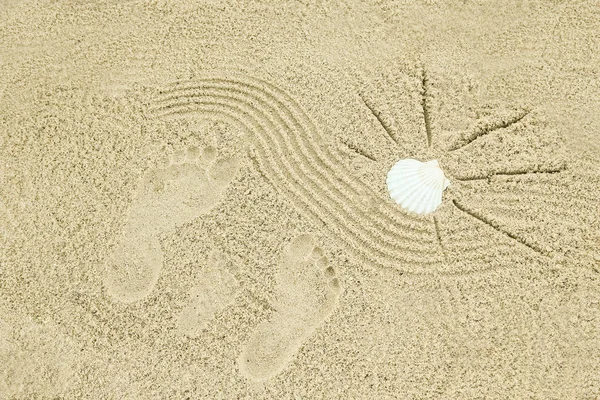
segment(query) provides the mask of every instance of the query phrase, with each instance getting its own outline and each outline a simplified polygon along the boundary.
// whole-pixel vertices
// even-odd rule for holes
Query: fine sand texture
[[[70,1],[0,0],[0,399],[600,399],[600,8],[597,1],[500,0],[492,2],[467,0],[217,1],[134,0]],[[428,216],[409,213],[390,200],[385,181],[393,163],[406,158],[437,161],[451,182],[438,209]]]

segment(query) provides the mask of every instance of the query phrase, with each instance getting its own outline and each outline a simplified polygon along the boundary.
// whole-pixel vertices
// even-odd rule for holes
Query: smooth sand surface
[[[314,2],[124,0],[86,1],[0,0],[0,399],[600,399],[600,8],[597,1],[451,1],[389,0]],[[402,210],[388,196],[385,181],[388,168],[401,159],[437,160],[452,183],[435,213],[423,217]]]

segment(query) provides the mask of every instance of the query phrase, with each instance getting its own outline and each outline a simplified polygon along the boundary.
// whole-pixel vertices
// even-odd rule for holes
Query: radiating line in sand
[[[519,243],[544,256],[548,257],[550,255],[548,253],[539,247],[516,235],[505,229],[501,228],[499,224],[477,212],[469,209],[457,201],[453,199],[453,203],[457,209],[469,215],[485,224],[489,226],[493,229],[505,235],[511,239]]]
[[[335,309],[341,290],[335,269],[329,265],[326,257],[310,235],[304,233],[294,238],[284,249],[276,276],[276,303],[273,307],[277,310],[269,320],[259,324],[243,347],[238,360],[239,371],[249,379],[259,381],[271,378],[280,372],[286,367],[303,344]]]
[[[220,201],[226,188],[238,169],[238,160],[232,158],[219,159],[214,148],[209,147],[201,151],[197,148],[191,146],[176,160],[172,160],[166,168],[156,167],[146,172],[141,179],[129,210],[122,233],[106,261],[106,275],[104,283],[109,294],[121,302],[128,303],[140,300],[147,296],[155,286],[162,268],[163,256],[159,240],[161,235],[172,233],[177,227],[194,219],[207,212]]]
[[[512,118],[508,118],[505,120],[480,126],[479,126],[474,130],[467,136],[462,138],[449,149],[450,152],[462,149],[478,139],[482,137],[500,129],[504,129],[516,124],[522,120],[528,115],[530,114],[531,110],[524,110],[518,115]]]
[[[231,73],[201,77],[191,82],[179,82],[161,90],[152,103],[151,112],[154,118],[181,117],[198,114],[219,119],[242,127],[251,134],[255,147],[256,163],[264,176],[306,217],[325,227],[332,234],[341,240],[341,244],[360,261],[372,266],[404,272],[419,273],[431,273],[434,266],[442,260],[433,224],[429,219],[398,212],[393,204],[384,202],[364,183],[357,180],[345,169],[341,154],[326,144],[322,134],[295,101],[283,91],[264,81]],[[378,213],[365,209],[361,200],[366,196],[370,197],[373,204],[378,204]]]
[[[240,284],[230,270],[230,266],[221,253],[214,251],[209,255],[208,265],[200,274],[198,284],[191,289],[189,294],[190,300],[179,315],[176,326],[179,332],[190,337],[197,337],[208,325],[215,317],[220,312],[233,303]]]

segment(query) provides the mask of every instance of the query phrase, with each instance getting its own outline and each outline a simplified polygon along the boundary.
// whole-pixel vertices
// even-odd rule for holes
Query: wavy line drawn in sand
[[[231,72],[226,74],[208,74],[193,81],[177,82],[159,92],[152,103],[151,114],[155,119],[200,115],[209,119],[218,119],[242,128],[252,138],[255,156],[253,160],[261,172],[277,190],[289,200],[304,216],[325,227],[331,234],[336,236],[350,253],[365,264],[394,271],[417,273],[431,273],[431,266],[441,261],[436,246],[435,230],[428,221],[418,217],[397,214],[392,205],[381,201],[368,185],[356,180],[344,166],[343,155],[328,146],[320,131],[296,102],[282,90],[265,81]],[[373,203],[378,203],[382,213],[373,213],[357,200],[366,196]]]
[[[201,333],[216,316],[220,312],[234,302],[235,296],[240,286],[239,282],[230,271],[230,265],[224,260],[224,256],[218,252],[214,251],[210,254],[207,266],[201,273],[199,279],[199,283],[191,289],[189,294],[190,300],[179,315],[176,325],[179,332],[192,338],[198,337]]]
[[[277,311],[269,319],[258,326],[245,344],[238,359],[238,366],[242,374],[250,380],[260,381],[271,378],[283,370],[291,361],[303,344],[328,317],[336,307],[341,290],[335,269],[329,265],[327,258],[309,234],[303,234],[296,237],[284,247],[277,275],[277,302],[274,306]]]
[[[518,231],[522,227],[512,227],[508,224],[495,224],[495,218],[490,219],[468,207],[469,190],[482,190],[482,186],[472,187],[469,183],[486,180],[489,185],[486,189],[491,190],[493,180],[508,177],[558,174],[566,170],[566,161],[560,157],[554,158],[559,153],[558,149],[548,150],[554,146],[553,140],[540,134],[536,121],[525,121],[533,112],[529,109],[522,109],[517,112],[501,113],[497,117],[479,119],[473,128],[463,133],[460,137],[442,141],[437,145],[433,138],[441,133],[434,132],[432,108],[436,100],[431,91],[433,84],[425,68],[421,67],[420,74],[410,79],[418,79],[420,86],[420,104],[422,111],[422,123],[427,145],[417,154],[408,153],[402,154],[399,158],[440,159],[440,164],[446,164],[450,179],[459,183],[451,188],[445,196],[458,212],[476,219],[495,231],[499,232],[507,241],[521,244],[538,255],[544,257],[553,257],[556,253],[552,254],[523,236]],[[471,243],[459,244],[452,242],[465,235],[457,235],[443,225],[457,223],[453,219],[456,213],[440,210],[439,214],[430,218],[433,232],[442,263],[433,268],[437,273],[448,274],[459,274],[473,272],[482,268],[466,263],[469,255],[463,256],[465,252],[479,254],[480,249]],[[396,138],[402,137],[400,132],[394,132],[385,121],[393,120],[392,116],[376,112],[376,106],[366,99],[363,89],[359,89],[359,95],[367,109],[374,115],[383,127],[382,136],[397,142]],[[461,171],[466,155],[476,158],[478,152],[485,156],[486,146],[488,151],[495,151],[504,157],[498,157],[490,162],[489,158],[484,157],[477,171],[467,174]],[[506,253],[503,249],[509,243],[498,243],[494,241],[490,248],[496,247],[499,253]],[[461,240],[481,241],[481,232],[475,228],[478,233],[472,237]],[[355,145],[354,153],[361,153],[361,148]],[[453,235],[444,238],[445,232]],[[381,142],[389,143],[389,139]],[[528,131],[529,126],[534,128]],[[403,149],[399,143],[398,148]]]
[[[106,261],[106,275],[104,283],[109,294],[121,302],[130,303],[143,299],[152,291],[158,279],[163,263],[163,255],[159,240],[161,235],[170,234],[178,227],[206,213],[220,201],[226,189],[240,167],[236,158],[218,158],[215,148],[207,147],[201,151],[195,147],[189,147],[185,152],[174,156],[168,166],[151,168],[144,174],[139,183],[127,216],[124,228],[116,246],[112,250]]]

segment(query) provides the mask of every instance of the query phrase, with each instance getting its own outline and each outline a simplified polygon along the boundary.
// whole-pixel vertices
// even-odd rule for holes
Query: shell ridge
[[[428,214],[434,211],[441,205],[443,197],[443,191],[449,186],[450,182],[446,177],[437,160],[432,160],[425,162],[412,159],[406,159],[398,161],[394,164],[388,173],[386,179],[387,188],[391,198],[405,210],[419,214]]]

